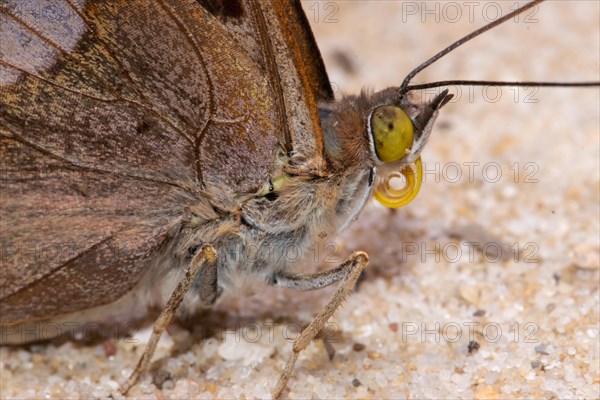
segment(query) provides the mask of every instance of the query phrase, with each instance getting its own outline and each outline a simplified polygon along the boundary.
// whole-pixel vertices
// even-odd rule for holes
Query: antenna
[[[543,87],[596,87],[600,86],[600,82],[584,81],[586,82],[555,82],[521,81],[491,81],[469,80],[449,80],[445,81],[439,81],[422,84],[409,85],[406,91],[417,90],[446,86],[527,86],[534,87],[532,86]]]
[[[399,101],[402,103],[407,92],[411,90],[423,89],[436,87],[453,85],[458,86],[484,86],[488,85],[492,86],[534,86],[557,87],[595,87],[600,86],[600,82],[516,82],[455,80],[441,81],[423,84],[409,85],[410,81],[420,72],[438,60],[458,47],[487,31],[526,11],[531,8],[536,6],[546,0],[534,0],[506,15],[476,30],[453,43],[420,65],[409,73],[403,81],[399,89],[398,96]]]

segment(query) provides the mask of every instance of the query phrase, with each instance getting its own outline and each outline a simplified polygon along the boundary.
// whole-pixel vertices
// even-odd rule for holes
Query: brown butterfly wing
[[[283,133],[280,143],[285,149],[301,153],[300,160],[313,160],[315,167],[322,168],[323,150],[322,145],[323,141],[316,101],[321,100],[333,100],[333,93],[321,57],[305,15],[299,1],[223,0],[198,0],[202,5],[225,25],[251,58],[262,67],[269,79],[277,100],[275,105],[283,128]]]
[[[285,59],[293,62],[293,68],[292,75],[298,75],[307,85],[313,96],[318,100],[333,100],[333,93],[320,52],[317,46],[308,21],[299,0],[272,2],[252,0],[197,0],[203,7],[226,26],[231,34],[251,58],[265,70],[270,62],[267,56],[269,49],[268,43],[274,44],[280,42],[280,38],[284,38],[286,44],[282,50]],[[274,79],[277,74],[271,75]]]
[[[1,159],[0,218],[2,249],[0,284],[0,322],[6,322],[49,317],[111,302],[126,293],[141,277],[145,260],[160,247],[177,227],[187,208],[219,194],[220,202],[232,201],[236,194],[255,191],[266,180],[282,121],[274,105],[277,99],[262,67],[249,57],[223,24],[192,0],[122,1],[63,0],[50,3],[4,0],[0,7],[0,155]]]

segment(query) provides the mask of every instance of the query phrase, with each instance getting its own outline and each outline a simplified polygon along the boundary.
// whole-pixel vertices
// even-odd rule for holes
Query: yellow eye
[[[371,117],[370,124],[377,156],[381,161],[390,163],[400,160],[410,152],[414,142],[414,126],[407,114],[401,108],[394,106],[382,106],[375,109]],[[420,189],[422,180],[422,164],[420,157],[412,163],[405,166],[402,170],[393,172],[388,175],[377,185],[374,196],[382,205],[391,208],[396,208],[404,206],[411,202],[417,195]],[[401,177],[406,181],[402,188],[395,187],[392,181]]]
[[[374,110],[371,117],[371,128],[377,155],[379,159],[384,162],[393,162],[399,160],[406,155],[413,145],[414,134],[414,130],[412,122],[406,113],[398,107],[392,106],[381,106]]]
[[[414,164],[407,165],[402,171],[389,174],[377,187],[373,196],[383,205],[390,208],[398,208],[406,205],[412,201],[417,195],[420,189],[422,180],[422,167],[421,158],[419,157]],[[392,186],[391,179],[403,177],[406,182],[403,188],[397,189]]]

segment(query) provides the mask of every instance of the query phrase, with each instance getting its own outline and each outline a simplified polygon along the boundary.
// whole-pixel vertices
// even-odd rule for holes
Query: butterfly
[[[421,152],[440,109],[452,99],[444,90],[429,101],[414,103],[407,96],[407,86],[333,102],[333,92],[306,19],[298,3],[159,1],[60,1],[50,7],[31,2],[3,2],[0,15],[8,45],[1,57],[0,80],[3,100],[0,106],[3,174],[2,185],[3,274],[0,283],[0,309],[5,330],[22,338],[26,322],[37,321],[58,324],[135,318],[134,310],[156,306],[164,309],[155,326],[155,334],[126,388],[133,385],[149,364],[153,347],[177,309],[183,312],[211,306],[240,274],[279,286],[310,290],[341,281],[330,305],[315,319],[298,341],[275,391],[283,392],[300,349],[308,344],[350,291],[367,262],[366,254],[358,252],[329,272],[310,275],[292,273],[282,258],[289,247],[306,248],[314,236],[324,232],[329,236],[351,224],[373,193],[383,204],[395,207],[411,201],[418,191]],[[406,191],[397,191],[388,184],[392,174],[404,175],[409,183]],[[24,340],[39,339],[44,331],[38,330]]]

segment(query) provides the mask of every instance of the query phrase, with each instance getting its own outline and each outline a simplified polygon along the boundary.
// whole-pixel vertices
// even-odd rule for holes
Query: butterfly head
[[[375,198],[383,205],[392,208],[402,207],[412,201],[417,195],[420,189],[422,178],[422,166],[420,154],[428,140],[440,108],[453,97],[445,90],[428,103],[412,103],[405,98],[395,103],[379,105],[374,108],[367,119],[367,135],[372,156],[379,168],[377,184],[374,194]],[[395,180],[403,180],[404,184],[399,188],[394,184]]]
[[[419,191],[422,178],[422,167],[420,155],[432,131],[432,127],[441,107],[453,97],[445,89],[430,102],[422,103],[411,101],[407,95],[399,98],[397,88],[391,88],[374,94],[363,93],[360,97],[343,99],[340,103],[343,112],[334,110],[324,121],[325,148],[330,158],[344,164],[345,169],[355,166],[362,168],[370,168],[376,171],[374,195],[379,202],[390,208],[402,207],[414,199]],[[405,181],[400,189],[394,184],[399,180]]]

